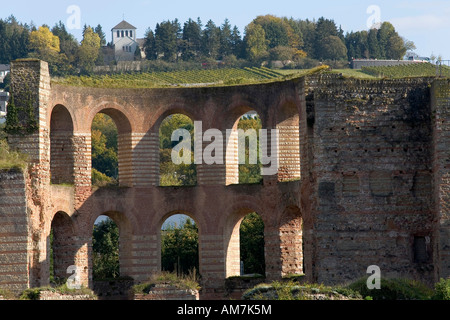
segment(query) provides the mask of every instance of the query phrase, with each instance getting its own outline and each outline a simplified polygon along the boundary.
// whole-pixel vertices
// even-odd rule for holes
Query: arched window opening
[[[164,223],[161,230],[161,267],[162,271],[171,272],[175,273],[180,276],[183,275],[197,275],[199,268],[199,234],[198,227],[194,220],[187,216],[179,213],[168,218]]]
[[[110,186],[118,185],[119,174],[118,153],[118,131],[117,126],[111,117],[102,113],[98,113],[93,120],[91,131],[92,141],[92,184],[99,187]]]
[[[262,127],[260,116],[255,112],[249,112],[240,118],[238,125],[239,153],[239,184],[256,184],[262,182],[261,167],[262,168],[259,150],[259,134]],[[245,155],[245,159],[241,156]]]
[[[119,227],[112,219],[107,216],[100,216],[96,221],[93,229],[92,248],[93,278],[95,281],[111,279],[117,279],[120,275],[119,246]]]
[[[52,112],[50,128],[50,160],[51,182],[53,184],[74,184],[74,159],[73,132],[74,130],[72,118],[68,110],[63,105],[57,105]]]
[[[249,275],[265,276],[265,250],[264,223],[261,217],[255,212],[248,210],[244,210],[232,216],[228,230],[228,237],[226,253],[226,277]]]
[[[241,271],[241,275],[244,274],[265,275],[265,254],[264,247],[265,249],[264,232],[264,223],[260,216],[256,213],[250,213],[242,220],[240,227],[240,251]]]
[[[260,153],[260,135],[262,127],[261,119],[257,113],[249,108],[240,108],[232,115],[240,114],[234,123],[227,138],[226,155],[226,185],[239,184],[254,184],[261,183],[262,179],[261,170],[262,167]]]
[[[193,186],[197,184],[197,170],[194,161],[194,123],[189,117],[182,114],[173,114],[164,119],[161,124],[159,132],[160,142],[160,186],[166,187],[171,186]]]
[[[50,264],[50,283],[53,285],[58,286],[65,283],[70,275],[67,270],[71,267],[75,265],[75,259],[76,251],[74,247],[74,241],[73,226],[71,218],[65,212],[58,212],[54,217],[52,221],[50,236],[50,252],[49,256]]]

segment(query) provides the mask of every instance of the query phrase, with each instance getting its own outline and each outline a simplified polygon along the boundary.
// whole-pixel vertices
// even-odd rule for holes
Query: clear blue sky
[[[60,20],[68,25],[67,21],[71,15],[67,13],[67,9],[73,4],[80,9],[81,25],[87,24],[94,26],[101,24],[107,36],[107,41],[111,40],[110,29],[120,22],[123,18],[138,28],[138,37],[143,37],[147,28],[154,28],[157,22],[178,18],[182,24],[189,19],[200,17],[204,24],[210,19],[219,25],[227,18],[243,32],[246,25],[259,15],[271,14],[279,16],[285,16],[300,19],[317,19],[322,16],[333,20],[342,27],[345,32],[364,30],[368,29],[367,24],[370,17],[379,13],[381,21],[389,21],[395,26],[400,35],[414,42],[417,47],[416,51],[420,56],[440,55],[445,59],[450,59],[450,43],[449,39],[450,23],[450,0],[442,1],[436,1],[372,0],[368,1],[348,0],[335,1],[327,0],[310,0],[306,1],[296,0],[229,0],[225,1],[201,0],[155,0],[119,1],[113,0],[107,1],[67,0],[51,1],[47,0],[31,1],[4,1],[1,5],[0,18],[5,18],[12,14],[20,21],[26,23],[32,22],[37,26],[44,24],[52,26]],[[74,28],[71,32],[81,41],[81,30]],[[375,5],[380,10],[366,12],[371,5]]]

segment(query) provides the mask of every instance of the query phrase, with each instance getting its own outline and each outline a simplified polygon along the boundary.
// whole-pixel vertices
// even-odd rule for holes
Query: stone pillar
[[[300,147],[299,124],[298,120],[299,118],[298,114],[287,119],[277,125],[279,137],[279,161],[278,180],[282,182],[291,180],[300,179]]]
[[[204,128],[196,128],[195,147],[195,161],[197,165],[197,185],[226,185],[226,175],[225,150],[225,134],[218,131],[209,131]],[[221,144],[214,140],[214,136],[222,138]],[[204,156],[212,155],[214,159],[208,159]],[[215,144],[217,147],[214,152],[210,152]],[[213,164],[211,160],[216,160]],[[202,143],[197,142],[202,140]],[[205,129],[205,132],[201,131]]]
[[[27,199],[28,223],[27,227],[29,244],[27,248],[28,252],[27,262],[28,266],[28,284],[31,287],[39,286],[47,280],[41,278],[44,273],[42,269],[47,265],[40,263],[46,259],[47,252],[40,235],[43,219],[50,205],[48,196],[50,183],[50,145],[49,128],[47,124],[47,116],[50,93],[50,79],[48,63],[38,60],[22,59],[11,62],[11,93],[14,98],[14,103],[17,114],[17,121],[14,125],[14,130],[10,132],[8,140],[12,148],[28,155],[27,190]],[[10,104],[10,113],[12,105]]]
[[[199,260],[200,269],[199,271],[202,276],[202,285],[205,289],[206,293],[214,293],[215,290],[222,290],[226,276],[225,271],[225,259],[224,240],[223,235],[211,234],[202,234],[199,238]]]
[[[145,187],[158,186],[160,181],[160,165],[159,138],[158,134],[151,132],[153,133],[133,133],[132,136],[133,164],[133,185],[136,187]]]

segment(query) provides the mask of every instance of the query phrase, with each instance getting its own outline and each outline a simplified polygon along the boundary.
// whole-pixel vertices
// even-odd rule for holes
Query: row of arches
[[[237,276],[247,274],[266,274],[266,258],[273,253],[270,242],[273,240],[262,216],[249,209],[242,209],[232,215],[225,230],[225,277]],[[85,267],[90,266],[94,280],[117,278],[121,276],[131,276],[127,270],[132,256],[133,247],[131,240],[133,233],[132,228],[125,214],[117,212],[108,212],[99,216],[92,227],[91,250],[90,262]],[[159,244],[157,248],[160,260],[158,264],[160,271],[187,273],[202,269],[200,258],[200,243],[202,239],[202,233],[201,226],[197,224],[194,216],[184,212],[174,212],[165,216],[159,228],[158,234]],[[53,218],[50,231],[49,270],[50,280],[55,282],[59,279],[68,279],[68,267],[77,265],[77,253],[80,248],[76,228],[71,217],[66,212],[57,212]],[[284,261],[282,268],[284,274],[303,274],[303,223],[299,208],[287,208],[279,226],[279,238],[277,243],[280,261]]]
[[[137,156],[132,153],[139,149],[134,141],[131,123],[124,113],[114,108],[107,108],[100,110],[94,118],[91,127],[91,136],[82,140],[74,131],[74,125],[73,118],[69,110],[63,105],[57,105],[52,109],[50,125],[50,167],[52,184],[75,184],[77,170],[75,160],[84,147],[90,148],[93,184],[100,182],[115,183],[125,186],[132,186],[134,160]],[[254,130],[258,134],[260,129],[264,129],[265,120],[254,110],[248,107],[242,107],[234,111],[231,116],[235,119],[230,125],[230,134],[226,138],[224,149],[224,161],[223,168],[225,176],[224,184],[258,183],[262,180],[259,141],[259,134],[257,138],[257,163],[250,163],[250,147],[256,146],[251,142],[252,136],[246,135],[244,143],[239,139],[238,130]],[[154,173],[159,173],[159,177],[155,184],[162,186],[194,185],[198,183],[197,174],[197,166],[192,163],[188,166],[171,166],[171,149],[177,144],[170,140],[174,129],[186,129],[192,133],[192,155],[195,155],[194,145],[196,137],[193,133],[194,119],[186,113],[178,111],[166,112],[160,120],[156,122],[157,131],[152,136],[145,152],[153,152],[157,149],[160,159],[153,164],[160,167]],[[277,148],[279,163],[278,177],[280,181],[300,179],[300,145],[299,118],[296,104],[285,104],[281,110],[278,125],[278,144]],[[239,162],[242,148],[246,157],[246,163]],[[172,132],[166,132],[170,128]]]

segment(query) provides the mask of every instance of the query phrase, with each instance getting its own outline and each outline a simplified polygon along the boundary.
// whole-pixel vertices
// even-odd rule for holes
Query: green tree
[[[179,226],[175,224],[171,225],[164,230],[162,230],[161,247],[162,270],[172,272],[176,271],[178,273],[187,274],[194,269],[199,270],[198,228],[196,225],[191,219],[188,218]]]
[[[222,25],[220,29],[220,38],[219,59],[223,59],[233,53],[232,49],[233,49],[232,27],[231,26],[230,22],[227,18]]]
[[[374,28],[370,30],[369,29],[367,42],[368,44],[368,49],[370,54],[369,58],[374,59],[381,59],[382,55],[380,45],[378,39],[378,30]]]
[[[178,38],[178,34],[179,30],[178,21],[165,21],[156,25],[155,32],[155,45],[156,51],[158,56],[162,55],[164,60],[168,62],[174,62],[177,60]]]
[[[86,73],[92,72],[94,66],[98,58],[100,50],[100,46],[101,40],[98,34],[97,35],[91,27],[87,27],[84,31],[83,39],[79,48],[79,54],[78,52],[79,59],[79,63],[82,70]]]
[[[95,26],[94,32],[99,36],[100,40],[100,44],[101,46],[105,46],[107,42],[106,40],[106,36],[104,32],[103,31],[102,27],[99,23],[96,28]]]
[[[182,33],[182,39],[185,43],[182,52],[182,57],[185,61],[193,59],[201,54],[202,50],[201,51],[202,45],[201,38],[202,34],[201,23],[200,18],[196,21],[189,19],[184,25]]]
[[[157,54],[155,38],[154,32],[149,28],[146,32],[145,36],[144,51],[145,51],[146,59],[151,60],[156,60],[157,58]]]
[[[347,49],[345,45],[342,41],[338,36],[329,36],[325,38],[324,38],[323,42],[321,46],[321,58],[325,59],[334,60],[339,60],[347,58]]]
[[[12,61],[21,58],[26,58],[29,52],[29,39],[30,31],[27,25],[20,24],[15,17],[11,15],[11,16],[4,20],[0,19],[0,64],[8,64]]]
[[[247,59],[253,62],[259,62],[267,56],[268,52],[268,42],[266,39],[264,30],[259,24],[251,23],[246,27],[244,40],[246,48]]]
[[[95,225],[94,226],[92,243],[93,247],[93,276],[94,280],[101,280],[118,278],[120,276],[119,253],[119,229],[115,222],[109,218]]]
[[[265,37],[267,41],[268,48],[270,49],[274,48],[278,46],[289,46],[289,35],[292,35],[293,33],[289,25],[286,21],[281,18],[276,17],[272,15],[267,15],[263,16],[259,16],[252,22],[259,25],[263,28],[265,33]]]
[[[113,120],[107,115],[99,113],[94,119],[92,126],[92,157],[93,179],[93,184],[101,186],[104,184],[115,184],[118,177],[118,145],[117,141],[118,137],[118,133],[117,128]],[[111,178],[113,179],[108,179],[107,177]]]
[[[231,36],[231,43],[232,53],[235,57],[239,58],[243,58],[245,57],[245,53],[244,49],[243,40],[241,36],[240,32],[237,26],[234,26]]]
[[[255,273],[265,275],[265,255],[264,250],[265,246],[264,235],[264,223],[260,216],[256,213],[251,213],[245,217],[240,226],[240,241],[241,261],[243,261],[245,273]]]
[[[239,184],[253,184],[262,182],[261,169],[261,164],[259,160],[257,164],[249,164],[249,148],[246,147],[246,163],[239,165]],[[262,126],[261,121],[259,117],[247,116],[243,116],[240,120],[238,124],[238,129],[241,129],[245,131],[252,129],[258,133]],[[241,145],[238,147],[242,148],[246,146]],[[249,145],[248,142],[248,138],[245,145]],[[258,147],[259,145],[259,139],[258,141]]]
[[[79,45],[77,41],[73,35],[67,31],[66,27],[60,20],[51,30],[53,34],[59,38],[60,46],[60,52],[65,54],[69,60],[70,63],[72,63],[76,60],[77,52]]]
[[[189,186],[196,185],[197,181],[196,172],[196,166],[194,163],[194,125],[191,119],[185,115],[175,114],[168,117],[161,123],[160,130],[160,186]],[[182,164],[178,165],[172,162],[172,149],[180,142],[172,142],[172,133],[178,129],[184,129],[189,131],[192,140],[191,147],[191,164]]]
[[[219,55],[220,45],[221,47],[220,29],[215,24],[212,20],[209,20],[204,29],[202,33],[202,39],[203,55],[208,58],[217,59]]]

